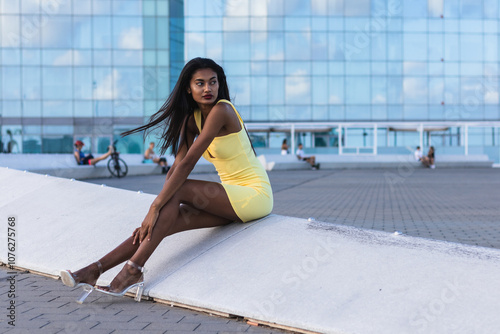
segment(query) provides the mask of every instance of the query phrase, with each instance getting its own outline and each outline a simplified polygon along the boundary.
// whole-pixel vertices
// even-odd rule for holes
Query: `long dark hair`
[[[170,146],[175,157],[179,149],[181,140],[185,140],[187,145],[187,138],[186,134],[187,120],[194,112],[198,107],[191,94],[187,93],[192,77],[197,70],[209,68],[216,72],[219,85],[218,96],[216,102],[222,99],[230,100],[229,92],[225,74],[223,68],[216,63],[212,59],[198,57],[191,60],[185,65],[180,74],[177,83],[166,101],[158,111],[151,116],[148,123],[140,127],[121,133],[124,136],[145,130],[144,138],[152,131],[158,128],[162,128],[162,133],[159,145],[160,154],[164,154]],[[184,136],[180,139],[182,127],[184,126]]]

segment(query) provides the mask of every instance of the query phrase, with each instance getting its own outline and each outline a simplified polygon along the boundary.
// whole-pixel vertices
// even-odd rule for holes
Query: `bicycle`
[[[128,167],[124,160],[120,158],[119,157],[119,152],[117,152],[116,148],[116,144],[118,140],[113,141],[113,146],[114,152],[112,153],[107,165],[107,167],[112,176],[118,177],[119,178],[124,177],[127,175],[128,171]]]

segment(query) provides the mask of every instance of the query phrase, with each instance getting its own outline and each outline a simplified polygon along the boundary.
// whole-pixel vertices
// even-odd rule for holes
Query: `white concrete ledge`
[[[496,315],[500,296],[498,281],[500,274],[500,251],[496,250],[398,235],[288,217],[272,215],[253,223],[228,225],[224,227],[183,232],[165,240],[146,264],[146,294],[153,298],[241,316],[258,321],[283,325],[303,330],[325,333],[496,333],[500,331],[500,320]],[[3,217],[16,216],[16,266],[57,276],[60,269],[77,269],[99,258],[125,239],[142,220],[154,196],[81,182],[0,168],[0,209]],[[120,268],[116,267],[105,274],[99,280],[100,284],[108,284]],[[0,261],[7,262],[7,243],[1,242],[0,247]],[[7,228],[1,228],[0,239],[6,240]]]

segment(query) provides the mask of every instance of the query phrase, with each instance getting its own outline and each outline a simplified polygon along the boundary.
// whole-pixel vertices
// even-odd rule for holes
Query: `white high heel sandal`
[[[63,284],[69,287],[82,287],[83,291],[79,298],[75,301],[81,305],[84,301],[90,294],[94,290],[94,286],[87,283],[80,282],[78,283],[76,282],[74,274],[68,270],[61,270],[60,274]],[[98,260],[94,263],[98,266],[100,276],[103,272],[103,269],[101,264]]]
[[[141,300],[142,295],[144,287],[144,275],[142,274],[140,278],[139,282],[133,284],[129,286],[124,288],[123,290],[119,292],[114,292],[101,289],[104,288],[110,288],[110,285],[103,287],[96,286],[95,290],[112,296],[114,296],[121,297],[125,295],[126,292],[131,289],[136,287],[137,289],[134,299],[138,302],[142,301]],[[144,267],[140,266],[129,260],[125,263],[133,267],[138,270],[142,273],[144,272]]]

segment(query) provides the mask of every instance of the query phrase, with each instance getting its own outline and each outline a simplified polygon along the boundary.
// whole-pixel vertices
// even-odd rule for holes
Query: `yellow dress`
[[[244,127],[242,119],[231,102],[227,100],[219,100],[217,103],[223,102],[228,104],[232,107],[239,119],[241,124],[241,131],[214,138],[212,142],[202,156],[214,165],[219,175],[222,184],[228,196],[230,202],[236,214],[244,223],[253,220],[263,217],[271,213],[273,206],[273,195],[269,179],[267,173],[260,162],[255,155]],[[195,110],[194,115],[197,127],[201,133],[201,114],[200,110]]]

